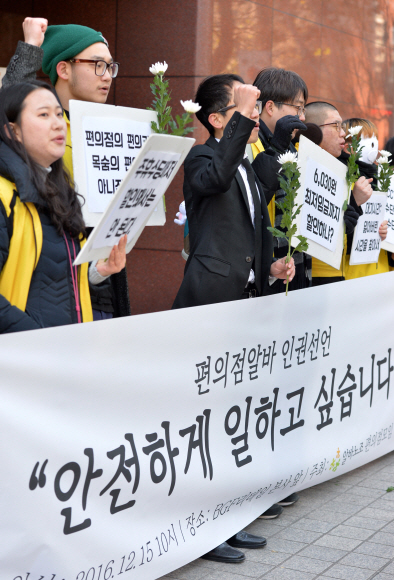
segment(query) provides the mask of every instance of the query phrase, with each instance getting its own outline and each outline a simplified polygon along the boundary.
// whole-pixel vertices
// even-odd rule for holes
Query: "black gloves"
[[[359,213],[349,204],[345,212],[344,213],[344,219],[346,231],[346,234],[351,234],[354,230],[357,224],[357,222],[359,217]]]
[[[287,115],[278,120],[276,123],[274,134],[271,140],[271,144],[274,148],[280,152],[284,152],[288,150],[290,145],[292,134],[295,129],[307,130],[306,126],[297,116]]]

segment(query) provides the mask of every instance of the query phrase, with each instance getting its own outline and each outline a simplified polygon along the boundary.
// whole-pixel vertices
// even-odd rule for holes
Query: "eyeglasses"
[[[280,105],[285,105],[293,107],[297,109],[297,116],[300,117],[303,115],[305,116],[306,111],[305,107],[301,106],[298,106],[293,104],[281,102],[275,102],[275,104]]]
[[[233,104],[216,111],[218,113],[224,113],[231,109],[236,107],[237,105],[235,104]],[[260,115],[262,111],[262,101],[257,100],[256,103],[255,107]]]
[[[104,75],[108,69],[111,78],[115,78],[117,76],[119,67],[119,63],[116,62],[108,63],[103,60],[79,59],[71,59],[68,61],[74,64],[77,63],[86,63],[95,64],[95,72],[96,76],[104,76]]]
[[[337,121],[338,122],[334,122],[323,124],[324,125],[319,125],[319,127],[330,126],[335,126],[335,128],[338,133],[340,133],[341,130],[344,130],[344,126],[341,122]]]

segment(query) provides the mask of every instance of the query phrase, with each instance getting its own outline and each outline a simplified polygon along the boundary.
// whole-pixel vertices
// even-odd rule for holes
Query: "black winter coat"
[[[32,276],[28,298],[25,312],[12,305],[4,296],[0,295],[0,333],[4,333],[77,323],[76,307],[72,283],[71,272],[64,236],[59,235],[49,216],[45,203],[30,181],[28,168],[21,158],[3,143],[0,143],[0,175],[16,184],[17,194],[22,202],[30,202],[34,203],[38,211],[42,226],[43,236],[42,251],[36,268]],[[8,257],[10,240],[7,227],[7,219],[3,205],[0,199],[0,272]],[[76,253],[80,250],[79,242],[74,241]],[[67,235],[70,247],[72,247],[71,237]]]

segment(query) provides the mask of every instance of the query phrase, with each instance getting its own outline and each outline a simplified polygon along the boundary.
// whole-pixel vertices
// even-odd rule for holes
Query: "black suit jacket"
[[[243,158],[247,141],[254,126],[255,122],[235,112],[226,127],[222,138],[219,143],[212,135],[205,144],[195,146],[185,160],[184,195],[189,226],[190,253],[185,268],[184,278],[172,308],[180,308],[228,301],[240,299],[248,279],[255,255],[257,245],[261,246],[261,275],[256,284],[262,293],[267,282],[272,261],[273,249],[272,234],[266,229],[270,224],[263,188],[256,177],[256,183],[260,192],[262,222],[261,239],[256,239],[255,232],[251,219],[246,189],[238,168]]]

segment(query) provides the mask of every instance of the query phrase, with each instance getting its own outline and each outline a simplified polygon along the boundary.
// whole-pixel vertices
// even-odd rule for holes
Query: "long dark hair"
[[[26,83],[20,83],[4,88],[0,92],[0,139],[11,149],[22,158],[29,168],[31,181],[39,193],[44,203],[47,207],[52,221],[61,236],[66,231],[75,239],[86,235],[86,231],[78,195],[74,189],[72,179],[64,167],[62,158],[51,164],[51,172],[47,175],[27,152],[23,144],[16,139],[10,124],[15,123],[20,126],[21,115],[26,97],[32,92],[39,89],[45,89],[53,93],[60,105],[59,99],[54,89],[44,82],[40,81],[34,81]]]

